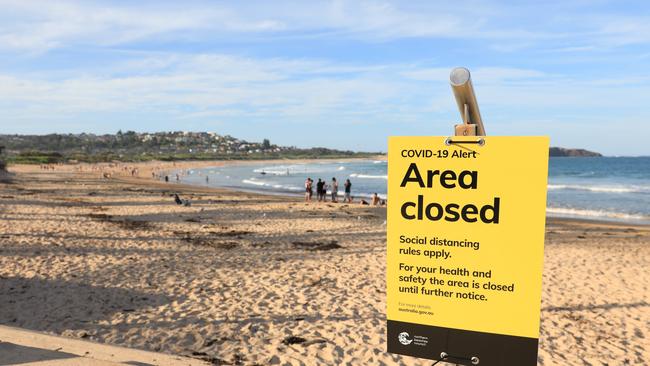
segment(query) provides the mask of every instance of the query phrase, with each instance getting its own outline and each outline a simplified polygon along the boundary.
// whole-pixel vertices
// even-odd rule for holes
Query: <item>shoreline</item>
[[[546,216],[547,220],[556,219],[583,221],[597,223],[617,223],[625,225],[646,226],[650,226],[650,217],[646,220],[642,219],[592,216],[583,216],[570,214],[550,213],[547,211]],[[274,191],[270,190],[232,186],[219,186],[213,185],[212,188],[228,190],[245,193],[251,193],[263,195],[276,196],[297,199],[304,198],[304,193],[300,192]],[[170,182],[167,184],[179,184],[197,187],[211,187],[203,184],[182,183]],[[372,197],[361,194],[355,197],[368,200]],[[304,160],[299,163],[304,163],[319,162],[319,160]],[[237,166],[243,164],[226,164],[219,165],[223,167],[228,166]],[[339,199],[342,199],[343,195],[339,190]],[[556,208],[547,207],[548,211]],[[351,159],[347,161],[353,161],[357,159]],[[388,202],[387,198],[382,200]],[[360,202],[352,202],[357,204]],[[267,162],[260,162],[263,164]],[[194,169],[189,167],[187,169]]]
[[[252,194],[262,196],[285,198],[300,202],[304,202],[304,193],[274,192],[252,188],[249,189],[237,187],[215,186],[208,186],[188,183],[162,182],[158,179],[138,178],[133,179],[125,178],[117,178],[124,182],[136,182],[144,185],[154,183],[161,184],[161,187],[180,187],[184,190],[188,190],[200,192],[218,192],[223,191],[235,193]],[[554,214],[546,214],[546,221],[563,221],[568,222],[626,226],[645,227],[649,227],[650,223],[627,221],[624,219],[611,219],[565,216]],[[312,162],[315,160],[305,160],[300,163],[307,163]],[[351,204],[361,205],[359,201]],[[225,166],[229,164],[223,164],[220,166]],[[312,203],[319,203],[313,200]],[[332,203],[328,201],[322,203]],[[191,169],[190,166],[185,169]],[[384,204],[383,208],[387,208]],[[337,203],[342,205],[342,202]]]
[[[112,178],[127,182],[139,182],[147,184],[162,184],[162,187],[184,187],[183,189],[193,188],[199,191],[203,189],[229,191],[263,196],[280,197],[300,201],[304,199],[304,193],[300,192],[295,193],[280,191],[275,192],[268,190],[251,188],[222,186],[209,186],[201,184],[165,182],[153,177],[152,173],[159,174],[164,171],[185,170],[230,166],[283,163],[289,162],[303,164],[332,161],[364,161],[372,158],[346,158],[344,159],[282,159],[260,160],[231,160],[209,161],[189,161],[175,162],[153,161],[134,163],[98,163],[56,164],[57,170],[71,172],[80,167],[104,167],[115,174]],[[641,219],[628,219],[612,217],[583,217],[579,215],[551,213],[546,212],[546,220],[561,220],[607,224],[617,224],[644,227],[650,226],[650,222],[645,222]],[[38,170],[38,166],[33,164],[16,164],[8,167],[9,172],[21,172]],[[123,167],[139,168],[140,172],[139,176],[133,178],[119,169],[110,170],[109,165],[117,165]],[[376,158],[387,157],[384,155],[377,155]],[[356,196],[367,200],[367,196]],[[358,201],[352,204],[360,204]]]

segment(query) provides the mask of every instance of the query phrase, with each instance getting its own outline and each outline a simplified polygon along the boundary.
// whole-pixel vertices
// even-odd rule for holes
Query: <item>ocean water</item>
[[[618,157],[572,158],[550,158],[549,167],[547,214],[553,216],[620,221],[650,224],[650,157]],[[375,191],[382,198],[386,198],[387,164],[386,160],[359,160],[357,161],[329,161],[291,164],[283,163],[246,164],[211,168],[194,169],[181,172],[181,181],[185,183],[213,186],[280,194],[303,194],[305,178],[310,177],[316,181],[321,178],[329,184],[334,176],[339,182],[339,195],[343,193],[343,180],[350,179],[352,183],[352,196],[359,198],[369,198]]]
[[[650,224],[650,157],[612,157],[572,158],[551,158],[549,164],[549,174],[547,202],[547,214],[552,215],[584,218],[607,219]]]

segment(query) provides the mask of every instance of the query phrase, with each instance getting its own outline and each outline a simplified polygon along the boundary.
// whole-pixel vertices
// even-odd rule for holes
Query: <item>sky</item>
[[[549,135],[553,146],[591,149],[607,155],[650,155],[650,1],[452,1],[138,1],[0,1],[0,133],[28,134],[135,131],[212,131],[252,141],[268,138],[274,144],[304,147],[319,146],[360,151],[385,151],[388,135],[450,135],[460,118],[449,84],[449,73],[456,65],[470,68],[487,135]]]

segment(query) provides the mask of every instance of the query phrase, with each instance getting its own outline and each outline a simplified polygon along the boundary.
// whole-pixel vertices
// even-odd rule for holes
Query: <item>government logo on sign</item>
[[[398,339],[400,343],[404,345],[408,345],[411,344],[412,340],[410,338],[409,340],[409,335],[407,332],[403,332],[398,335]]]

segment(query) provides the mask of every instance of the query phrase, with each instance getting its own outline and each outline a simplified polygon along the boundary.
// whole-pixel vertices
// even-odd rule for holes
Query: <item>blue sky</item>
[[[488,2],[470,1],[439,2],[429,1],[346,1],[138,2],[0,1],[0,133],[113,133],[118,130],[153,131],[172,130],[213,131],[258,142],[264,138],[281,145],[316,146],[383,152],[389,135],[448,135],[459,117],[448,83],[448,72],[457,65],[470,68],[488,135],[550,135],[552,145],[593,149],[609,155],[650,155],[650,2],[606,1]]]

